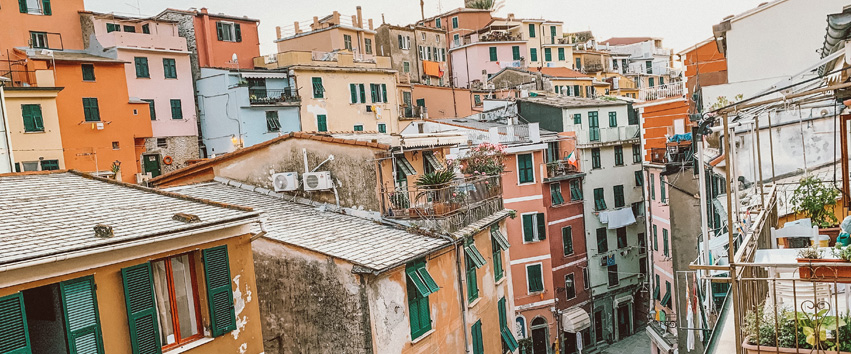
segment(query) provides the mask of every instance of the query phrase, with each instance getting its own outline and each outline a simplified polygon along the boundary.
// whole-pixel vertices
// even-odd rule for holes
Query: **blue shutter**
[[[0,298],[0,334],[3,334],[0,338],[0,353],[9,354],[18,354],[31,353],[30,343],[27,325],[23,296],[21,293],[11,295]]]
[[[104,353],[95,286],[93,275],[68,281],[60,282],[60,290],[64,312],[68,342],[69,352],[80,354],[100,354]]]
[[[230,272],[227,245],[220,246],[203,250],[203,256],[205,275],[207,290],[207,298],[209,307],[212,337],[218,337],[236,329],[236,323]]]
[[[153,285],[153,278],[150,263],[144,263],[138,265],[122,269],[121,272],[124,285],[124,292],[130,335],[130,342],[133,354],[162,354],[161,347],[159,329],[155,304],[155,295]]]

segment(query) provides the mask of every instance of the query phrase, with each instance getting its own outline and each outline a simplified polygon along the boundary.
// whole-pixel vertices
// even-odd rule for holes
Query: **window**
[[[645,209],[644,211],[643,201],[641,202],[635,202],[631,204],[631,208],[633,213],[636,217],[637,218],[643,216],[644,216]]]
[[[481,320],[479,320],[471,326],[472,345],[473,349],[473,354],[484,354],[484,350],[482,334],[482,330],[481,326],[482,326]]]
[[[550,184],[551,200],[551,204],[554,206],[564,204],[564,200],[561,191],[559,182],[555,182]]]
[[[32,48],[49,48],[48,39],[47,33],[43,32],[34,32],[30,31],[30,44]]]
[[[602,314],[602,310],[595,310],[594,313],[594,323],[595,341],[600,342],[604,340],[603,325]]]
[[[165,78],[177,78],[176,64],[175,59],[165,58],[163,60],[163,66],[164,74]]]
[[[588,280],[589,278],[589,272],[588,267],[585,267],[581,270],[583,270],[583,286],[585,290],[589,289],[590,285]]]
[[[436,18],[435,21],[435,27],[438,28],[442,28],[441,20],[440,18]]]
[[[352,39],[351,35],[347,35],[345,34],[343,35],[344,49],[351,50],[353,49],[352,43]]]
[[[326,115],[317,115],[317,131],[321,132],[325,132],[328,131],[327,126],[327,122]]]
[[[41,160],[41,170],[44,171],[59,170],[59,161],[57,160]]]
[[[565,284],[566,300],[568,300],[572,299],[576,297],[576,291],[575,286],[574,275],[575,274],[571,273],[565,276]]]
[[[653,243],[654,251],[658,251],[659,250],[658,243],[658,229],[656,224],[652,225],[653,239]]]
[[[542,213],[529,213],[527,214],[523,214],[521,219],[523,231],[524,242],[532,242],[541,241],[546,239],[546,228],[545,215]]]
[[[666,280],[666,293],[662,300],[661,301],[661,305],[671,309],[670,301],[671,295],[671,284],[670,282]]]
[[[216,24],[218,41],[242,42],[241,29],[240,24],[236,23],[228,22],[217,22]]]
[[[635,144],[633,145],[632,146],[632,150],[633,162],[636,163],[640,163],[642,162],[641,151],[640,145]]]
[[[547,163],[556,162],[559,160],[559,143],[560,142],[557,141],[553,142],[547,142],[546,159]]]
[[[148,24],[144,24],[140,27],[142,28],[142,33],[145,34],[150,34],[150,25]]]
[[[457,29],[459,26],[459,24],[458,17],[453,17],[452,20],[452,27],[453,29]]]
[[[650,184],[649,189],[650,187],[651,200],[655,200],[656,199],[655,186],[655,175],[651,173],[650,175],[649,173],[650,179]]]
[[[518,176],[518,180],[520,184],[530,183],[534,183],[535,180],[533,164],[533,154],[517,154]]]
[[[492,225],[490,229],[492,245],[492,257],[494,265],[494,278],[496,282],[503,278],[504,274],[502,255],[502,250],[507,250],[510,246],[507,239],[499,230],[498,225]]]
[[[474,95],[474,105],[477,106],[481,106],[482,104],[481,96],[479,95]]]
[[[466,238],[464,247],[465,253],[466,279],[467,284],[468,302],[472,303],[474,301],[478,298],[478,288],[477,269],[485,265],[485,259],[478,250],[475,245],[473,238],[471,237],[467,239]]]
[[[134,59],[136,74],[137,78],[149,78],[150,76],[148,64],[148,61],[146,57],[135,57]]]
[[[577,57],[576,59],[575,57],[575,70],[580,71],[582,70],[582,63],[581,58]]]
[[[371,96],[371,103],[387,102],[387,97],[386,84],[370,84]]]
[[[94,65],[92,64],[81,64],[82,75],[83,81],[95,81]]]
[[[112,23],[107,23],[106,25],[107,33],[116,32],[116,31],[120,32],[121,30],[120,25]]]
[[[83,104],[84,116],[85,121],[100,121],[98,102],[97,98],[83,98],[82,100]]]
[[[558,48],[558,60],[561,61],[565,61],[565,52],[564,48]]]
[[[615,185],[617,186],[613,186],[615,205],[616,208],[620,208],[625,206],[624,193],[624,189],[623,185]]]
[[[489,57],[491,62],[495,62],[498,61],[497,50],[497,48],[495,47],[489,47]]]
[[[363,130],[363,125],[359,124],[358,125],[354,125],[353,130],[354,131],[358,132],[362,132]]]
[[[528,25],[529,31],[529,36],[530,38],[534,38],[536,37],[536,33],[535,31],[536,29],[534,24],[530,24]]]
[[[183,119],[182,108],[181,100],[179,99],[171,99],[170,101],[171,113],[171,118],[174,119]]]
[[[660,278],[658,274],[655,274],[654,290],[653,297],[654,300],[660,300]]]
[[[663,255],[667,257],[669,256],[669,244],[668,229],[663,228],[662,230],[663,238]]]
[[[592,148],[591,152],[592,158],[592,169],[600,169],[601,167],[601,162],[600,149],[598,148]]]
[[[616,233],[617,247],[619,248],[623,248],[627,247],[627,232],[626,227],[622,227],[617,229],[616,228]]]
[[[573,201],[582,200],[583,196],[581,186],[581,180],[579,179],[575,179],[570,181],[570,185],[571,199]]]
[[[520,50],[520,46],[512,46],[512,60],[518,61],[516,60],[521,60]]]
[[[581,124],[582,115],[579,113],[575,114],[574,113],[573,118],[574,124],[578,125],[582,125]]]
[[[131,33],[135,33],[136,31],[136,30],[135,26],[125,25],[123,27],[123,31],[126,32]]]
[[[322,78],[320,77],[313,77],[312,80],[312,84],[313,98],[324,98],[324,92],[325,90],[322,82]]]
[[[544,285],[542,269],[542,264],[538,263],[538,264],[527,265],[526,270],[528,290],[529,293],[535,293],[544,291]]]
[[[368,38],[365,38],[364,41],[365,53],[368,54],[373,54],[372,45],[372,39]]]
[[[405,269],[406,277],[409,315],[412,339],[415,339],[432,329],[431,324],[429,302],[429,295],[439,290],[438,286],[426,268],[425,260],[421,259],[407,264]]]
[[[157,147],[162,148],[167,148],[168,146],[167,139],[165,138],[157,138],[156,143]],[[117,145],[118,142],[115,142],[114,145]]]
[[[578,97],[580,96],[580,85],[573,85],[573,96]]]
[[[155,311],[159,314],[160,332],[160,342],[164,347],[175,346],[203,336],[200,317],[200,306],[194,288],[196,280],[193,254],[184,254],[182,255],[155,261],[143,266],[149,266],[152,271],[154,296],[162,307],[157,306]],[[224,284],[213,284],[228,290],[218,294],[225,295],[231,295],[230,277],[228,276]],[[214,276],[207,268],[207,277]],[[232,302],[232,296],[224,300],[228,302]],[[222,265],[226,269],[227,263]],[[129,282],[125,276],[125,282]]]
[[[615,166],[623,166],[625,163],[624,164],[623,147],[621,146],[615,146],[614,149]]]
[[[504,296],[498,300],[498,312],[499,316],[500,332],[502,340],[503,352],[514,352],[519,346],[513,334],[513,329],[508,326],[507,322],[506,307],[507,309],[506,300]]]
[[[609,119],[609,127],[616,127],[618,126],[617,117],[617,113],[615,112],[610,112],[608,113]]]
[[[574,252],[572,237],[572,226],[567,226],[562,228],[562,239],[564,256],[568,256],[573,254]]]
[[[397,35],[397,39],[399,48],[400,49],[406,50],[409,49],[409,42],[405,40],[407,39],[404,37],[400,34],[401,35]]]
[[[43,119],[41,107],[39,104],[22,104],[21,107],[22,115],[24,126],[24,132],[43,132],[44,130]]]
[[[608,252],[608,248],[607,229],[605,228],[599,228],[596,230],[597,248],[598,254],[600,254]]]
[[[665,177],[661,174],[659,178],[660,192],[660,199],[661,203],[665,203],[667,202]]]
[[[589,127],[589,137],[590,141],[600,141],[600,133],[598,116],[598,112],[593,111],[588,113]],[[578,86],[576,89],[578,90]]]
[[[156,120],[156,114],[155,105],[155,101],[152,99],[144,99],[141,101],[144,101],[148,103],[149,105],[150,116],[151,120]]]
[[[602,188],[595,188],[594,191],[595,210],[599,211],[607,209],[606,204],[604,197],[604,189]]]
[[[537,49],[535,48],[531,48],[530,51],[530,61],[535,62],[538,60],[537,55]]]
[[[645,62],[646,66],[646,73],[648,74],[652,74],[653,70],[652,69],[652,61],[647,61]],[[650,86],[652,87],[652,83]]]
[[[652,88],[652,87],[656,86],[654,84],[654,79],[653,77],[649,77],[648,80],[648,86]]]
[[[611,288],[613,286],[617,286],[619,283],[619,281],[618,266],[619,265],[616,264],[608,266],[608,284]]]
[[[636,187],[639,187],[643,185],[643,175],[642,171],[636,171],[634,172],[635,178],[635,183]]]
[[[280,128],[280,123],[277,111],[266,111],[266,124],[268,132],[279,132],[281,127]]]
[[[378,132],[381,133],[385,133],[387,132],[386,128],[386,124],[384,123],[379,123],[377,126]]]
[[[458,34],[454,34],[453,37],[453,42],[455,46],[459,46],[460,44],[460,38]]]
[[[403,72],[408,73],[410,72],[410,62],[404,61],[403,64]]]
[[[552,60],[552,53],[551,48],[544,48],[544,60],[547,62],[551,62]]]
[[[659,80],[659,86],[663,86],[664,84],[664,77],[661,77],[660,75]]]

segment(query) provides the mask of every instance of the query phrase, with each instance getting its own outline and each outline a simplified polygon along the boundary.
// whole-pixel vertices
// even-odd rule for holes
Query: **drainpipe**
[[[0,85],[0,119],[2,119],[2,125],[0,125],[2,129],[1,133],[3,134],[2,138],[4,141],[4,147],[7,151],[8,159],[9,172],[14,172],[14,161],[12,149],[11,142],[8,119],[5,102],[5,95],[4,90],[2,85]],[[3,163],[5,164],[5,160]]]
[[[456,268],[459,290],[459,302],[461,305],[461,316],[463,328],[465,347],[465,352],[469,354],[469,344],[467,326],[466,318],[467,312],[467,303],[465,299],[465,291],[464,284],[462,281],[461,258],[463,255],[463,251],[460,251],[463,246],[459,247],[457,244],[458,240],[453,240],[447,236],[441,234],[441,237],[445,238],[454,244],[455,244],[456,258]]]

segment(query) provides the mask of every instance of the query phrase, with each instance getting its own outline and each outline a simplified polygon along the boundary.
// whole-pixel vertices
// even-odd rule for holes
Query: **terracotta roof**
[[[188,175],[212,166],[221,162],[259,150],[277,143],[291,138],[304,139],[308,139],[333,143],[357,146],[364,146],[384,150],[388,150],[392,147],[389,145],[349,139],[343,139],[303,132],[294,132],[245,148],[240,149],[214,158],[203,160],[191,165],[160,175],[148,181],[155,186],[161,182],[184,175]]]
[[[652,37],[613,37],[609,39],[599,43],[606,44],[614,46],[635,44],[656,39]]]
[[[527,69],[532,72],[536,72],[540,71],[542,74],[553,77],[562,78],[589,78],[590,76],[581,73],[572,69],[563,67],[547,67],[539,68],[535,67],[531,67]]]

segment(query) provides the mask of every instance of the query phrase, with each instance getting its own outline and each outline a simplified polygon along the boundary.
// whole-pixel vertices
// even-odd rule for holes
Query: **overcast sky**
[[[501,16],[513,12],[517,17],[540,18],[564,21],[566,31],[592,30],[599,41],[610,37],[649,36],[662,37],[664,46],[679,51],[712,36],[711,26],[718,23],[726,16],[740,13],[756,6],[764,0],[574,0],[505,0],[505,6],[495,14]],[[361,4],[365,18],[373,18],[376,28],[381,22],[382,13],[387,23],[399,25],[409,24],[421,20],[419,0],[375,0],[361,1],[339,0],[157,0],[85,0],[86,8],[94,11],[130,15],[153,15],[168,7],[182,9],[207,7],[211,13],[223,13],[260,19],[261,54],[268,54],[274,52],[275,26],[291,27],[294,21],[309,22],[313,16],[325,16],[336,10],[349,18],[355,14],[355,6]],[[424,0],[426,18],[464,5],[462,0]]]

